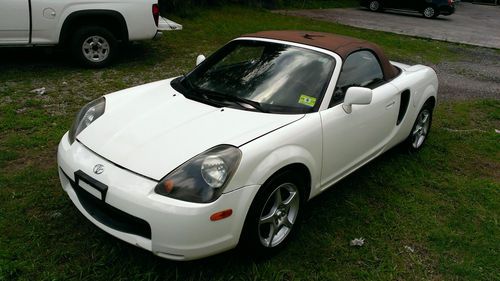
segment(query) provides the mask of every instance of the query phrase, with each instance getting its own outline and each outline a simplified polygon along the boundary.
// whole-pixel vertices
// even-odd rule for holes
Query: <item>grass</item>
[[[109,236],[95,227],[78,213],[60,187],[57,175],[55,152],[59,139],[69,127],[76,112],[84,103],[106,93],[160,79],[183,74],[193,67],[196,56],[201,53],[209,54],[236,35],[267,29],[304,29],[342,33],[373,41],[381,45],[392,59],[410,63],[432,63],[459,59],[459,53],[469,48],[464,46],[358,29],[334,24],[277,15],[261,10],[233,7],[205,11],[195,18],[175,19],[184,24],[184,31],[168,33],[161,41],[143,43],[129,47],[115,66],[102,70],[83,70],[69,64],[59,51],[39,49],[6,49],[0,61],[0,245],[0,280],[62,280],[73,279],[96,280],[499,280],[500,211],[500,135],[493,130],[500,127],[500,102],[489,100],[442,102],[437,107],[431,137],[421,153],[411,156],[393,149],[313,200],[305,211],[305,220],[297,236],[287,248],[268,260],[251,260],[236,250],[198,261],[179,263],[161,259]],[[364,237],[367,244],[358,248],[349,246],[349,240]],[[46,86],[47,93],[39,96],[30,90]]]

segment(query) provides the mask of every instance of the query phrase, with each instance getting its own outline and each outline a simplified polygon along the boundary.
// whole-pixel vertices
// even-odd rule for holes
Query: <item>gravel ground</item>
[[[470,48],[464,53],[463,49],[459,50],[463,53],[461,60],[457,61],[442,62],[436,65],[431,65],[437,72],[440,84],[439,85],[439,100],[463,100],[483,98],[494,99],[500,99],[500,54],[497,50],[481,48]]]
[[[500,24],[500,7],[485,5],[478,5],[470,3],[456,3],[456,13],[449,16],[440,16],[432,20],[426,20],[420,13],[391,10],[387,9],[382,13],[374,13],[365,8],[318,9],[276,11],[279,13],[306,17],[319,20],[338,23],[350,26],[367,29],[390,32],[399,34],[439,40],[491,48],[500,48],[500,33],[498,28]]]
[[[476,36],[482,36],[490,33],[489,21],[498,21],[497,15],[500,11],[499,7],[493,7],[461,3],[462,7],[451,17],[442,17],[438,20],[423,20],[420,15],[415,15],[387,13],[370,13],[363,9],[340,9],[275,11],[276,13],[304,17],[372,29],[431,38],[426,32],[432,32],[427,25],[439,27],[438,31],[448,30],[454,30],[452,35],[461,36],[465,38]],[[455,51],[459,56],[458,60],[442,62],[438,64],[433,64],[428,62],[410,58],[406,61],[400,61],[409,64],[422,64],[430,66],[436,70],[440,83],[439,100],[462,100],[483,98],[494,99],[500,99],[500,53],[498,49],[490,49],[481,47],[461,48],[457,47]],[[464,26],[471,25],[470,20],[474,20],[480,31],[475,33]],[[457,30],[446,27],[448,23],[459,24]],[[413,34],[414,29],[424,30],[419,33]],[[470,35],[463,35],[464,31]],[[402,27],[406,24],[406,29]]]

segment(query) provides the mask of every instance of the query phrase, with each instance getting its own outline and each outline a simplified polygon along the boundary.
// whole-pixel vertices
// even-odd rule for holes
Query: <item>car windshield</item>
[[[275,113],[304,113],[317,111],[321,102],[335,64],[333,57],[316,51],[289,45],[261,41],[245,40],[237,40],[231,42],[218,51],[190,73],[180,80],[181,92],[189,98],[222,106],[235,106],[244,109]]]

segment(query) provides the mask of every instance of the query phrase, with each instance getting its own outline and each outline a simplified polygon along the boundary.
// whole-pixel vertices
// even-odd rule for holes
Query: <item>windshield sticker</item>
[[[302,94],[299,99],[298,103],[301,104],[311,107],[315,107],[314,106],[316,102],[316,98]]]

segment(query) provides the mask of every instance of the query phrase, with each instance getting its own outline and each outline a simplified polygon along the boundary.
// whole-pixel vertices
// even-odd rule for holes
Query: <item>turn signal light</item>
[[[212,221],[216,221],[224,219],[232,215],[233,212],[232,209],[229,209],[215,213],[210,216],[210,220]]]

